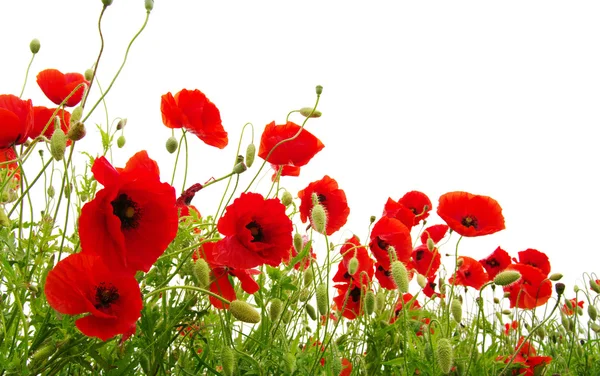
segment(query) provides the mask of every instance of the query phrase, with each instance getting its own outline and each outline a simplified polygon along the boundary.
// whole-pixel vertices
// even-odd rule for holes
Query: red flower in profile
[[[415,214],[409,208],[398,202],[397,202],[390,198],[389,197],[384,206],[383,216],[396,219],[406,226],[410,230],[414,226],[415,218]]]
[[[219,109],[199,89],[191,90],[183,89],[174,95],[170,92],[161,96],[161,106],[162,120],[165,126],[169,128],[183,128],[194,134],[208,145],[223,149],[228,143],[228,134],[223,128]]]
[[[301,220],[304,224],[310,219],[312,225],[311,212],[313,206],[312,195],[316,194],[319,202],[324,208],[327,214],[326,229],[327,235],[331,235],[340,229],[346,223],[350,210],[347,203],[345,192],[341,189],[339,189],[336,181],[326,174],[321,180],[310,183],[306,188],[298,192],[298,196],[301,201],[299,209]]]
[[[542,252],[534,249],[527,249],[518,253],[519,259],[519,263],[529,265],[538,268],[546,277],[551,272],[551,268],[548,256]]]
[[[552,360],[552,357],[546,356],[537,356],[534,347],[528,342],[524,342],[524,338],[520,338],[516,347],[515,346],[516,353],[509,356],[498,356],[496,360],[503,360],[505,364],[512,360],[514,364],[519,365],[520,369],[514,369],[512,373],[514,375],[520,375],[531,376],[544,374],[544,370],[545,366],[550,364]]]
[[[362,246],[357,236],[353,236],[352,238],[346,240],[344,244],[340,249],[343,258],[338,265],[338,270],[336,274],[333,278],[333,282],[349,283],[360,287],[363,286],[367,286],[372,279],[374,274],[374,262],[369,256],[366,247]],[[348,271],[350,260],[355,257],[358,261],[358,267],[354,275],[350,275]]]
[[[434,243],[435,244],[439,243],[447,233],[449,228],[446,224],[436,224],[438,225],[433,225],[426,228],[421,235],[421,240],[422,244],[427,244],[428,238],[431,238]]]
[[[21,144],[25,142],[33,125],[33,108],[31,100],[22,100],[14,95],[6,94],[0,96],[0,149],[8,148],[16,144]]]
[[[440,197],[437,212],[440,217],[445,221],[452,230],[463,236],[468,237],[482,236],[495,233],[505,228],[504,219],[500,205],[493,199],[487,196],[475,195],[465,192],[448,192]]]
[[[426,277],[428,277],[436,273],[439,268],[441,264],[441,256],[435,247],[431,252],[426,245],[420,245],[415,248],[412,253],[412,264],[417,271],[419,273]]]
[[[282,170],[279,176],[299,176],[301,168],[291,165],[284,165],[282,166],[271,164],[271,167],[275,170],[271,178],[272,181],[275,181],[280,167],[282,167]]]
[[[486,270],[490,278],[491,279],[495,278],[496,275],[504,270],[507,266],[511,264],[511,260],[510,256],[506,251],[499,247],[497,247],[488,257],[479,261],[483,266]]]
[[[279,165],[289,165],[299,167],[306,165],[324,146],[321,141],[307,130],[292,122],[289,122],[283,125],[275,125],[275,121],[267,124],[261,136],[261,140],[258,153],[258,156],[272,164]],[[273,150],[278,143],[284,140],[294,137],[300,130],[300,134],[295,139],[285,142]]]
[[[438,297],[446,297],[438,292],[434,292],[437,285],[436,280],[437,277],[433,275],[427,278],[427,283],[424,289],[423,288],[423,292],[427,297],[431,298]]]
[[[67,133],[69,129],[71,114],[67,111],[60,109],[54,109],[41,106],[33,106],[34,120],[34,126],[28,134],[29,138],[33,139],[43,134],[46,138],[50,139],[55,129],[54,117],[58,117],[60,121],[60,125],[62,130]],[[70,145],[71,140],[67,140],[67,144]],[[56,116],[54,114],[56,110]]]
[[[13,148],[5,148],[0,150],[0,181],[4,181],[4,180],[9,174],[13,174],[12,176],[14,184],[7,185],[7,188],[17,188],[19,184],[20,178],[20,171],[12,172],[19,168],[18,164],[15,160],[17,159],[17,155]],[[12,160],[14,162],[7,163]]]
[[[412,294],[408,293],[404,293],[401,298],[398,299],[396,305],[394,309],[394,313],[390,320],[390,323],[394,323],[398,317],[398,316],[405,306],[407,307],[409,312],[415,310],[422,308],[418,301],[416,300]]]
[[[243,193],[232,204],[228,206],[225,213],[218,221],[218,231],[226,237],[218,242],[214,258],[217,263],[237,269],[248,269],[265,264],[277,266],[284,260],[289,260],[290,250],[292,246],[292,223],[285,212],[285,207],[278,198],[266,199],[261,195],[256,193]]]
[[[509,323],[504,324],[505,328],[504,333],[505,335],[509,335],[511,331],[517,330],[518,328],[518,321],[512,321],[509,325]]]
[[[86,87],[89,83],[81,73],[68,73],[64,74],[58,70],[54,69],[47,69],[38,73],[37,78],[37,83],[48,99],[49,99],[58,106],[68,97],[64,106],[71,107],[76,105],[81,101]],[[79,84],[86,84],[83,85],[69,97],[69,96]]]
[[[423,193],[419,191],[410,191],[397,201],[398,203],[408,208],[415,216],[413,225],[416,225],[425,220],[429,215],[429,213],[432,208],[432,204],[428,196]]]
[[[161,183],[158,166],[155,161],[149,158],[146,151],[140,151],[131,158],[123,169],[116,169],[103,157],[97,158],[92,167],[92,172],[98,182],[105,187],[96,194],[96,198],[83,206],[79,222],[79,232],[83,251],[100,255],[111,268],[124,267],[133,272],[141,270],[146,273],[175,237],[178,226],[178,213],[174,188],[167,183]]]
[[[503,287],[504,291],[509,293],[510,308],[516,307],[523,309],[533,309],[546,303],[552,295],[552,284],[538,268],[532,266],[518,263],[509,265],[505,270],[513,270],[517,271],[521,274],[521,278],[514,283]]]
[[[472,287],[478,290],[487,282],[490,280],[482,265],[472,257],[462,256],[458,259],[460,265],[456,271],[455,276],[449,279],[449,283],[452,284]]]
[[[62,314],[75,315],[87,313],[90,314],[77,320],[76,325],[83,334],[99,338],[104,341],[118,334],[128,334],[141,315],[142,304],[141,295],[138,283],[132,274],[108,268],[98,256],[90,254],[78,253],[73,254],[62,260],[49,272],[45,284],[45,294],[49,305]]]
[[[583,309],[584,305],[584,301],[577,301],[576,298],[573,298],[568,301],[572,304],[570,308],[567,304],[563,304],[563,307],[561,307],[561,311],[565,314],[569,316],[573,315],[578,309]]]
[[[398,259],[406,264],[409,262],[412,251],[412,242],[409,229],[398,220],[394,218],[383,217],[376,222],[371,233],[369,248],[378,262],[382,265],[384,269],[389,269],[390,265],[390,261],[388,251],[388,246],[393,246]]]
[[[350,320],[354,319],[362,314],[363,299],[361,299],[361,288],[350,284],[334,285],[338,292],[338,295],[333,298],[334,303],[337,311],[341,311],[343,316]]]

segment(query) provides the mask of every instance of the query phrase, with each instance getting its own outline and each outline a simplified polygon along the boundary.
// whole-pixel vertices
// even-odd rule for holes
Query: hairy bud
[[[400,261],[397,260],[391,263],[391,273],[394,281],[397,287],[400,292],[404,293],[408,292],[409,284],[408,273],[406,268],[404,264]]]
[[[450,373],[453,363],[453,349],[451,344],[449,340],[445,338],[440,338],[437,343],[436,354],[438,365],[444,374]]]
[[[325,315],[327,314],[328,304],[328,296],[327,285],[322,283],[317,286],[316,291],[316,296],[317,306],[318,310],[321,315]]]
[[[235,300],[231,302],[229,309],[232,315],[238,320],[243,322],[255,324],[260,322],[260,313],[253,307],[245,301]]]

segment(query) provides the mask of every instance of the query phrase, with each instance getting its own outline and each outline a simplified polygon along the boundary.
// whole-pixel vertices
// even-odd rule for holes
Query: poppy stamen
[[[121,221],[121,229],[133,229],[137,228],[141,216],[141,212],[134,201],[126,194],[122,193],[116,199],[111,202],[113,209],[113,214],[117,216]]]
[[[461,224],[466,227],[472,227],[476,229],[478,228],[478,222],[476,217],[469,215],[466,216],[462,218]]]
[[[114,285],[110,284],[108,286],[102,281],[96,288],[96,292],[95,296],[96,304],[94,305],[96,309],[108,309],[111,305],[111,304],[115,302],[119,299],[119,295],[118,290]]]
[[[261,226],[257,223],[254,221],[252,221],[245,226],[250,232],[253,238],[250,242],[258,242],[263,241],[264,237]]]

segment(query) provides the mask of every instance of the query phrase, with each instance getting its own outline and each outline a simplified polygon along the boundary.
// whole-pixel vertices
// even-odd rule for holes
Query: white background
[[[133,46],[128,62],[108,98],[109,119],[128,117],[125,148],[114,153],[115,164],[120,166],[139,149],[148,149],[151,157],[158,160],[165,180],[170,180],[174,158],[163,147],[171,132],[161,124],[160,95],[185,88],[202,90],[219,108],[231,143],[223,152],[190,137],[190,184],[226,174],[231,167],[242,126],[247,122],[255,124],[257,144],[264,125],[270,122],[284,123],[288,111],[314,104],[314,85],[323,85],[322,118],[309,122],[307,128],[327,146],[303,169],[300,178],[283,178],[282,183],[293,193],[329,173],[346,192],[351,212],[346,232],[335,234],[330,240],[339,242],[354,232],[365,241],[370,215],[380,215],[388,196],[396,200],[409,190],[420,190],[429,195],[436,209],[438,196],[448,191],[463,190],[496,198],[504,209],[507,229],[492,236],[461,240],[460,253],[481,260],[499,245],[515,256],[520,249],[535,248],[549,255],[553,272],[564,273],[570,295],[573,284],[586,272],[600,272],[600,254],[597,243],[600,183],[598,177],[598,135],[600,92],[600,3],[594,1],[414,2],[303,1],[225,1],[157,0],[147,28]],[[29,58],[29,40],[39,37],[42,47],[34,62],[24,98],[32,98],[35,105],[52,106],[35,84],[35,75],[44,68],[56,68],[64,72],[82,72],[94,64],[99,45],[97,19],[102,7],[101,0],[0,1],[0,93],[19,94]],[[98,75],[105,89],[122,60],[127,43],[144,21],[144,1],[114,0],[102,23],[106,44]],[[203,214],[214,212],[223,184],[199,193],[194,201]],[[88,136],[80,149],[99,150],[99,135],[94,130],[94,122],[105,123],[100,110],[88,124]],[[257,166],[242,176],[246,186]],[[264,176],[263,183],[270,181],[271,170]],[[434,214],[429,223],[442,223]],[[91,99],[99,97],[96,85]]]

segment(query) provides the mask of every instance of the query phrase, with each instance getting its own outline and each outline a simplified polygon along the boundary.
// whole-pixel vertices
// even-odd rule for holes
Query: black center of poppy
[[[320,203],[325,202],[326,200],[326,196],[322,194],[318,194],[317,196]]]
[[[424,254],[424,251],[423,250],[419,250],[418,252],[417,250],[416,256],[416,260],[419,261],[423,258]]]
[[[96,294],[95,296],[96,304],[94,305],[96,309],[106,309],[110,307],[110,305],[119,299],[119,294],[117,288],[111,284],[106,285],[103,281],[96,287]]]
[[[350,292],[350,294],[349,294],[352,299],[352,301],[356,303],[357,302],[360,300],[361,292],[359,287],[354,287]]]
[[[486,261],[486,264],[493,268],[498,267],[500,266],[499,262],[495,259],[491,259]]]
[[[347,272],[345,272],[343,276],[344,279],[351,279],[351,277],[349,273]]]
[[[478,222],[476,217],[469,215],[466,216],[462,218],[461,224],[466,227],[472,227],[476,229],[478,228]]]
[[[470,271],[465,271],[464,274],[465,277],[468,278],[470,277],[471,273]]]
[[[434,282],[430,282],[429,284],[428,282],[428,286],[433,290],[435,290],[435,287],[438,285]]]
[[[377,243],[379,247],[383,250],[387,250],[388,246],[389,248],[389,243],[388,243],[382,239],[378,237],[377,239]]]
[[[121,229],[134,229],[138,227],[139,221],[141,214],[139,209],[136,204],[127,194],[121,193],[116,199],[111,202],[113,209],[113,214],[118,217],[121,221]]]
[[[383,272],[385,276],[389,277],[391,275],[391,271],[384,269],[380,264],[377,269],[381,272]]]
[[[263,234],[262,229],[260,225],[254,221],[252,221],[245,226],[250,232],[253,238],[254,239],[250,241],[253,242],[258,242],[262,241],[264,237]]]
[[[420,214],[418,213],[416,208],[412,207],[409,208],[412,213],[416,215]]]

